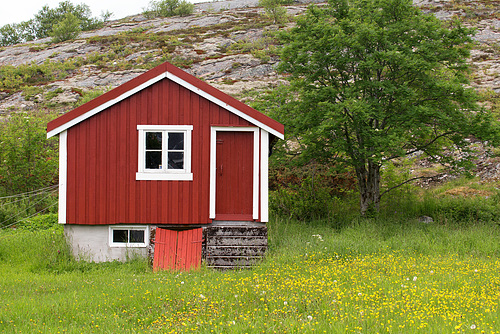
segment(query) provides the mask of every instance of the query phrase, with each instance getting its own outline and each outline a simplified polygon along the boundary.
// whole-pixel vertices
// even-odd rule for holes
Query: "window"
[[[192,126],[186,125],[182,126],[144,125],[140,125],[137,127],[139,134],[139,154],[138,171],[136,175],[136,180],[192,180],[191,165],[191,138]]]
[[[137,226],[133,227],[129,226],[110,226],[109,234],[111,247],[146,247],[149,242],[149,231],[148,226]]]

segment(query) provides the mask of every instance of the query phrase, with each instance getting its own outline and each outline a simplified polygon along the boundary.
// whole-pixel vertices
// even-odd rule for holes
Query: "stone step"
[[[267,250],[267,246],[206,246],[206,255],[209,256],[263,256]]]
[[[210,226],[204,229],[204,244],[203,250],[204,258],[208,267],[219,269],[247,268],[261,261],[267,249],[267,226],[243,225],[217,225],[215,226]]]
[[[225,235],[227,236],[206,237],[206,245],[209,246],[267,246],[267,236],[233,236]]]
[[[261,261],[263,257],[257,256],[250,256],[246,257],[242,256],[226,256],[208,257],[207,255],[206,262],[208,267],[216,266],[233,267],[248,267],[253,265]]]
[[[212,226],[206,228],[206,237],[219,236],[267,236],[267,227],[255,227],[233,226],[222,226],[218,227]]]

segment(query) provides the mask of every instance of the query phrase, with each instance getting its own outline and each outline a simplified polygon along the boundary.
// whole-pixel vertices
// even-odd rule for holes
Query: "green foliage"
[[[75,58],[61,62],[46,60],[43,64],[38,64],[34,62],[30,64],[22,64],[17,66],[7,65],[0,67],[0,91],[15,91],[20,89],[27,90],[27,86],[40,85],[54,80],[65,79],[71,71],[87,62],[85,62],[80,58]]]
[[[299,186],[292,186],[288,188],[280,188],[275,191],[271,191],[269,196],[270,206],[270,211],[279,216],[302,221],[324,218],[331,214],[332,209],[333,199],[329,193],[329,189],[315,183],[309,178],[302,181]]]
[[[57,183],[57,167],[58,163],[57,142],[57,138],[46,139],[46,123],[53,117],[50,115],[43,115],[27,112],[16,112],[11,114],[7,121],[0,123],[0,146],[3,148],[0,151],[0,192],[9,195],[24,193],[47,187]]]
[[[52,37],[54,42],[59,42],[75,38],[80,31],[86,31],[100,28],[113,15],[108,11],[104,12],[101,19],[91,17],[90,7],[85,4],[74,5],[71,1],[63,1],[55,8],[51,8],[47,5],[43,6],[33,19],[17,24],[8,24],[0,27],[0,46],[5,46],[12,45],[41,38]]]
[[[104,21],[91,17],[91,11],[89,6],[85,4],[81,4],[75,5],[69,1],[64,1],[59,3],[58,7],[55,8],[51,8],[47,5],[43,6],[41,10],[35,15],[35,19],[37,38],[50,37],[56,25],[60,24],[67,19],[65,25],[72,26],[76,24],[76,20],[78,20],[77,24],[80,30],[85,31],[96,29],[102,26],[103,22]]]
[[[157,0],[159,1],[152,0],[149,4],[147,9],[144,10],[143,15],[148,18],[163,17],[169,17],[178,15],[181,16],[186,16],[192,14],[194,10],[194,5],[189,2],[185,0]]]
[[[36,32],[34,29],[34,23],[33,19],[28,21],[19,23],[20,24],[8,24],[0,27],[0,46],[5,46],[12,45],[28,41],[34,40],[36,37]]]
[[[337,170],[336,166],[311,163],[305,166],[287,168],[287,167],[272,164],[270,171],[270,209],[276,216],[303,221],[306,221],[328,217],[332,218],[339,215],[344,219],[345,208],[351,207],[346,204],[355,184],[353,177],[348,171]]]
[[[8,24],[1,27],[0,28],[0,46],[14,45],[23,41],[23,38],[21,34],[20,30],[16,24]]]
[[[179,4],[175,11],[176,13],[176,15],[183,16],[187,16],[192,14],[194,10],[194,4],[193,4],[190,2],[185,0],[181,0],[179,3]]]
[[[433,198],[425,198],[421,204],[423,213],[424,211],[428,216],[435,217],[436,221],[445,224],[451,223],[452,222],[467,225],[484,222],[488,223],[500,221],[500,208],[498,204],[500,196],[496,195],[493,199],[488,199],[477,197],[467,199],[448,197],[437,201]]]
[[[55,43],[63,42],[64,41],[77,38],[81,30],[80,25],[80,21],[74,14],[70,13],[66,13],[61,21],[53,25],[52,29],[49,34],[52,38],[52,42]]]
[[[267,17],[268,17],[274,21],[272,22],[280,24],[285,23],[290,20],[286,9],[282,6],[289,3],[292,1],[274,0],[259,0],[259,6],[263,7],[265,11]]]
[[[27,193],[12,195],[0,198],[0,228],[3,227],[24,228],[24,226],[34,226],[30,229],[35,229],[43,224],[47,223],[47,228],[50,223],[50,215],[54,214],[57,209],[57,185],[52,186]],[[44,218],[39,218],[43,221],[38,221],[37,218],[31,224],[31,217],[38,217],[38,213],[44,213],[48,215]],[[0,193],[4,194],[4,191],[0,186]]]
[[[55,213],[49,213],[47,214],[43,214],[34,216],[23,221],[17,225],[17,229],[34,231],[43,230],[54,229],[58,228],[58,215]]]
[[[82,97],[75,103],[75,107],[77,107],[86,103],[98,97],[108,91],[111,90],[111,87],[108,87],[104,88],[96,88],[89,91],[86,91],[82,93]]]
[[[297,26],[279,35],[283,46],[279,70],[290,74],[290,103],[277,109],[276,118],[284,123],[287,129],[287,140],[297,140],[298,152],[310,158],[332,158],[350,165],[356,172],[360,194],[362,214],[371,206],[378,209],[380,200],[380,168],[388,162],[420,150],[433,161],[437,161],[457,172],[472,166],[470,158],[456,159],[446,153],[447,148],[452,147],[464,151],[468,150],[465,138],[472,134],[480,138],[492,138],[498,135],[490,115],[477,106],[475,92],[467,86],[467,59],[472,42],[470,35],[472,31],[455,22],[448,28],[431,14],[424,14],[408,0],[371,0],[367,1],[331,1],[324,7],[311,6],[298,21]]]
[[[437,224],[457,226],[467,226],[485,223],[495,223],[500,221],[500,192],[494,183],[482,184],[475,179],[462,178],[425,190],[419,187],[407,184],[396,189],[382,200],[380,213],[376,216],[380,219],[416,219],[424,216],[431,217]]]

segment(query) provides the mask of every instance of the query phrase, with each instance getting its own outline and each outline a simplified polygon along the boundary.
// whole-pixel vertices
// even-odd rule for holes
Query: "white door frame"
[[[218,131],[241,132],[253,132],[254,136],[253,170],[253,209],[252,218],[256,221],[259,217],[259,162],[259,155],[260,151],[259,147],[260,139],[258,127],[229,127],[211,126],[210,149],[210,185],[209,208],[209,219],[215,219],[216,211],[216,140]]]

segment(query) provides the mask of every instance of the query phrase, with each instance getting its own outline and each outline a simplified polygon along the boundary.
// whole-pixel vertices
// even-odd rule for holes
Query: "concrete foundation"
[[[148,250],[149,240],[147,240],[145,247],[110,247],[110,232],[109,225],[64,225],[64,229],[67,240],[72,249],[72,252],[76,259],[97,262],[114,261],[112,260],[124,261],[135,256],[144,257],[148,257]]]

